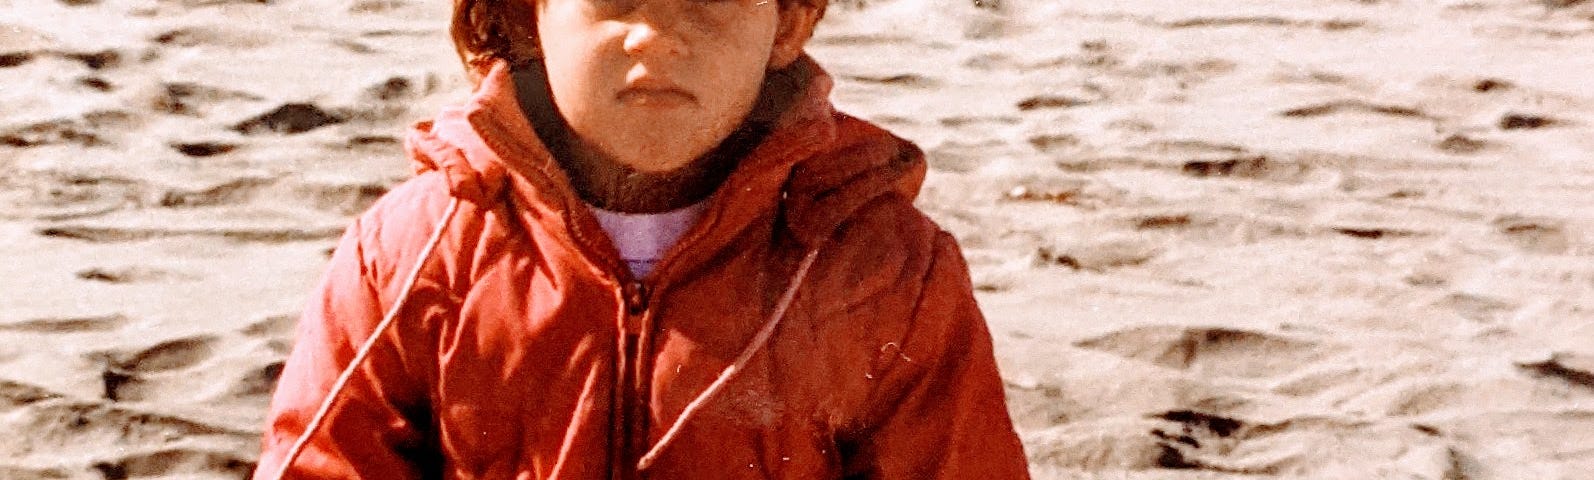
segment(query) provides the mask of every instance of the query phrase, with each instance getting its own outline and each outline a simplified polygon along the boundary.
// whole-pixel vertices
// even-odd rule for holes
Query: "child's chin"
[[[683,148],[658,148],[654,146],[644,146],[633,149],[627,149],[627,153],[615,156],[618,161],[633,169],[646,173],[662,173],[672,171],[680,168],[691,162],[697,156]]]

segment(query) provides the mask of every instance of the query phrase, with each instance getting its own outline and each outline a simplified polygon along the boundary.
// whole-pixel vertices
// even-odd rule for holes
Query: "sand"
[[[1594,471],[1594,212],[1594,6],[1572,0],[1310,0],[1298,2],[856,0],[834,6],[809,50],[838,77],[837,104],[925,146],[932,168],[920,206],[962,241],[996,343],[1010,402],[1037,479],[1385,478],[1414,479],[1575,479]],[[398,140],[404,127],[465,96],[465,84],[445,35],[448,5],[440,0],[0,0],[0,432],[0,478],[238,478],[253,469],[265,406],[302,304],[349,219],[409,174]]]

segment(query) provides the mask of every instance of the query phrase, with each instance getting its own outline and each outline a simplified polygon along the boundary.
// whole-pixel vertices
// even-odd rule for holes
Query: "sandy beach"
[[[853,0],[832,5],[808,51],[837,78],[836,105],[922,145],[932,167],[918,205],[961,241],[995,341],[1013,414],[1037,479],[1587,479],[1594,470],[1594,70],[1594,3],[1577,0],[1347,0],[1261,1]],[[446,34],[449,5],[441,0],[0,0],[0,432],[0,479],[227,479],[253,471],[265,409],[303,304],[347,222],[411,173],[400,144],[404,128],[467,96],[467,85]]]

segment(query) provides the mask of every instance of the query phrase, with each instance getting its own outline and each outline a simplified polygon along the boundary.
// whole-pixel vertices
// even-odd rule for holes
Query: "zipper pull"
[[[642,318],[649,307],[649,290],[646,284],[638,280],[633,280],[625,285],[623,289],[624,299],[627,315],[623,325],[626,333],[639,334],[642,329]]]
[[[626,285],[625,290],[627,312],[632,315],[639,315],[645,312],[649,306],[648,287],[641,281],[637,280],[633,280]]]

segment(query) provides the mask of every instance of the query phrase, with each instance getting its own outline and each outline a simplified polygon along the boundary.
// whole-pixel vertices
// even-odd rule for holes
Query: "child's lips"
[[[697,98],[690,93],[670,82],[646,78],[642,78],[631,82],[617,94],[617,99],[624,103],[636,105],[672,105],[697,102]]]

